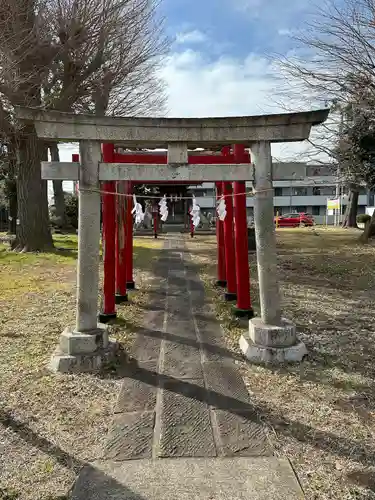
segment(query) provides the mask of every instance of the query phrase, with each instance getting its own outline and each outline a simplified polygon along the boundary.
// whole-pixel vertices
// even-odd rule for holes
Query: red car
[[[279,227],[310,227],[314,225],[314,218],[310,214],[304,213],[294,213],[282,215],[278,217],[278,223],[277,221],[277,217],[275,217],[275,224]]]

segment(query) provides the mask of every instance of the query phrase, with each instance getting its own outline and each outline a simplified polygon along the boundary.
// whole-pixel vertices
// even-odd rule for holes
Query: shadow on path
[[[0,410],[0,426],[10,429],[16,433],[26,442],[52,457],[63,466],[74,471],[77,476],[79,471],[85,467],[88,472],[95,471],[95,486],[99,491],[106,487],[123,499],[130,498],[133,500],[145,500],[143,497],[130,490],[92,465],[78,459],[58,446],[34,432],[27,424],[16,419],[12,416],[10,412]],[[64,500],[70,498],[70,492],[65,496],[56,496],[50,495],[47,500]],[[23,492],[12,491],[12,500],[23,499]],[[0,495],[2,490],[0,488]],[[93,496],[88,498],[95,498]]]
[[[203,387],[186,380],[181,380],[174,377],[143,368],[133,359],[132,364],[120,364],[117,373],[113,374],[114,378],[122,378],[127,377],[144,383],[151,386],[162,388],[195,400],[208,403],[216,409],[221,409],[256,423],[260,417],[262,422],[275,431],[298,440],[299,442],[311,445],[321,450],[328,451],[342,457],[346,457],[359,462],[367,466],[372,466],[375,462],[375,451],[372,446],[366,445],[359,441],[342,437],[330,432],[320,430],[300,422],[285,418],[281,420],[275,414],[271,408],[265,405],[259,407]]]

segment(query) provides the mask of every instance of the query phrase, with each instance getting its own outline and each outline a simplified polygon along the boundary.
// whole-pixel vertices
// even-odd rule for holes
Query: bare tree
[[[0,127],[9,140],[15,142],[17,153],[17,186],[19,222],[15,247],[24,250],[42,250],[53,246],[49,227],[46,183],[40,179],[40,160],[47,155],[46,145],[37,140],[34,127],[30,125],[18,127],[12,117],[13,106],[20,105],[67,111],[103,114],[110,111],[117,114],[152,113],[162,113],[164,101],[163,87],[156,74],[161,55],[165,53],[168,44],[163,34],[163,25],[157,17],[158,1],[152,0],[0,0]],[[56,149],[51,145],[52,150],[56,158]]]
[[[349,110],[362,110],[366,103],[374,103],[375,89],[375,47],[374,43],[375,27],[375,0],[345,0],[338,2],[333,0],[325,3],[324,7],[317,9],[313,20],[304,26],[304,30],[292,37],[298,46],[294,56],[280,59],[281,70],[287,78],[288,83],[285,92],[301,101],[301,96],[305,96],[310,102],[329,104],[333,109],[330,118],[313,144],[317,151],[324,150],[331,156],[333,166],[345,177],[350,188],[350,201],[346,218],[348,225],[355,225],[356,203],[358,196],[359,184],[365,180],[369,164],[360,163],[352,141],[345,137],[353,123],[353,115]]]
[[[147,0],[86,0],[82,2],[67,0],[54,3],[54,9],[51,13],[51,31],[58,31],[63,50],[60,62],[51,74],[48,84],[44,88],[47,95],[55,97],[55,80],[65,82],[54,108],[65,111],[77,110],[88,113],[125,115],[129,116],[137,114],[146,115],[163,114],[165,97],[162,81],[157,78],[157,70],[160,63],[160,56],[168,49],[168,41],[163,35],[163,24],[157,15],[158,2]],[[64,223],[64,195],[61,181],[55,181],[53,185],[57,217]],[[54,159],[58,161],[58,152],[55,145],[50,151],[54,154]]]

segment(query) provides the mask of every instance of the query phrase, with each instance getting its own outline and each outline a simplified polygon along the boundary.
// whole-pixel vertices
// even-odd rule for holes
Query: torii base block
[[[239,344],[242,352],[249,361],[256,364],[268,364],[292,362],[301,362],[308,353],[305,344],[297,340],[295,324],[282,317],[279,325],[275,325],[265,324],[261,318],[253,318],[249,323],[249,333],[241,336]]]
[[[90,331],[90,333],[79,333],[68,328],[61,334],[59,344],[52,356],[49,365],[49,369],[53,372],[70,373],[97,372],[107,363],[115,358],[119,349],[119,343],[112,341],[108,338],[108,331],[105,325],[99,323],[96,331]]]

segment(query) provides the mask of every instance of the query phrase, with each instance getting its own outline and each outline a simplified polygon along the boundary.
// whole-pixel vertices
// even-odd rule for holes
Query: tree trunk
[[[349,198],[348,203],[346,207],[344,218],[342,225],[344,227],[348,227],[357,228],[357,219],[358,205],[359,191],[356,186],[351,185],[350,187]]]
[[[17,222],[18,214],[17,191],[17,184],[16,180],[17,176],[16,145],[15,142],[14,137],[8,142],[8,152],[9,170],[7,179],[6,184],[6,193],[8,201],[9,211],[9,220],[8,233],[12,235],[16,235]]]
[[[17,185],[18,213],[17,232],[13,247],[20,251],[44,251],[53,249],[53,242],[50,229],[48,208],[47,187],[47,181],[41,180],[41,161],[43,157],[44,149],[43,143],[38,139],[33,125],[28,125],[22,130],[22,134],[19,138],[18,147],[18,168]]]
[[[374,236],[375,236],[375,209],[370,220],[366,223],[365,228],[362,234],[359,239],[361,243],[365,244],[368,243],[369,239]]]
[[[7,193],[9,208],[9,222],[8,233],[12,235],[16,235],[16,224],[18,215],[17,210],[18,212],[17,197],[17,188],[16,181],[12,179],[7,181]]]
[[[58,227],[62,228],[66,226],[66,214],[65,201],[63,187],[63,181],[59,180],[53,180],[54,201],[55,209],[56,222]],[[51,161],[60,161],[59,154],[58,143],[50,143],[49,148],[51,157]]]

